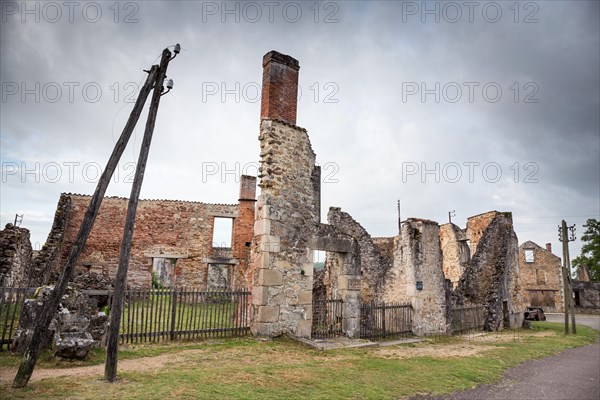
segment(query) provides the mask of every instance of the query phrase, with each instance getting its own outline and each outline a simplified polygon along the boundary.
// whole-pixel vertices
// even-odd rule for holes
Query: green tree
[[[588,219],[587,222],[582,226],[587,229],[581,237],[582,242],[584,243],[581,250],[581,255],[572,260],[572,265],[578,269],[584,266],[588,267],[592,280],[600,281],[600,221],[593,219]]]

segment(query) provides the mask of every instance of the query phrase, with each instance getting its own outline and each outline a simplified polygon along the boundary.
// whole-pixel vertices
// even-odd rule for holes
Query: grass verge
[[[20,399],[74,398],[81,399],[162,399],[167,398],[216,399],[398,399],[425,393],[439,395],[499,380],[505,370],[529,359],[536,359],[555,354],[565,349],[586,345],[596,340],[597,332],[585,326],[578,327],[578,335],[563,336],[561,323],[536,323],[533,331],[506,332],[500,335],[442,338],[421,343],[380,348],[346,349],[321,352],[309,349],[289,339],[264,342],[251,339],[224,340],[219,343],[212,342],[165,345],[151,345],[123,348],[120,353],[120,360],[138,360],[141,366],[142,358],[168,354],[167,360],[154,368],[119,370],[120,380],[114,384],[103,382],[101,373],[84,377],[64,377],[47,379],[32,383],[27,388],[15,390],[6,385],[0,386],[0,397]],[[103,364],[103,354],[95,354],[86,362]],[[42,360],[40,367],[53,368],[52,360]],[[1,365],[11,365],[4,359],[11,357],[1,354]]]

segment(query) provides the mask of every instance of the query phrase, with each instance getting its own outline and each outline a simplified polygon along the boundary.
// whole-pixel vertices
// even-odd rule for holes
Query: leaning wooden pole
[[[144,85],[141,89],[133,109],[119,139],[116,144],[98,183],[87,210],[75,241],[53,291],[45,303],[37,320],[31,340],[24,354],[21,364],[12,384],[14,388],[25,387],[30,379],[39,356],[47,340],[47,330],[74,271],[75,265],[88,238],[110,180],[125,149],[135,126],[140,116],[148,96],[157,78],[158,68],[153,66]]]
[[[110,312],[110,321],[108,331],[108,339],[105,366],[105,378],[109,383],[116,380],[118,356],[118,347],[120,323],[123,305],[123,297],[128,268],[137,207],[145,170],[162,91],[163,81],[165,80],[168,64],[171,58],[171,52],[167,48],[163,52],[154,89],[139,158],[127,210],[126,219],[114,292]]]

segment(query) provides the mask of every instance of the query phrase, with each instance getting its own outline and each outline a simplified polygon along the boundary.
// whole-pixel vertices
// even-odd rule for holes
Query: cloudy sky
[[[181,43],[182,53],[170,63],[168,76],[176,81],[174,90],[162,98],[141,198],[231,203],[237,202],[239,173],[256,174],[259,151],[258,140],[262,55],[274,49],[300,61],[300,94],[297,123],[308,131],[323,172],[323,220],[329,206],[339,206],[354,216],[374,236],[391,236],[397,233],[397,201],[401,199],[401,216],[426,218],[446,223],[449,211],[455,210],[454,222],[464,227],[467,217],[491,210],[512,211],[519,241],[551,242],[558,255],[557,226],[563,218],[581,235],[585,219],[600,217],[599,28],[600,13],[597,1],[473,2],[279,2],[128,1],[124,2],[1,2],[1,156],[2,172],[0,207],[2,226],[24,213],[22,226],[30,229],[35,249],[45,242],[60,192],[91,194],[132,107],[136,91],[145,78],[144,70],[157,62],[163,48]],[[143,131],[144,114],[107,194],[127,197]],[[571,245],[572,257],[579,253],[580,241]]]

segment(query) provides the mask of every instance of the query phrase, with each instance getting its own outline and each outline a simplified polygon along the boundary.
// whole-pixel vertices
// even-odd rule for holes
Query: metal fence
[[[120,328],[121,343],[137,343],[170,340],[198,339],[243,336],[249,334],[251,317],[250,291],[208,291],[184,288],[156,289],[131,289],[126,290]],[[35,292],[35,288],[0,287],[0,350],[9,349],[18,326],[24,301]],[[105,296],[109,305],[113,292],[106,290],[83,291],[93,296]]]
[[[481,306],[473,306],[469,307],[455,307],[450,310],[450,334],[454,334],[458,333],[460,334],[476,330],[482,330],[485,322],[485,307]]]
[[[413,310],[411,304],[399,303],[380,303],[373,302],[369,303],[361,303],[360,308],[360,338],[374,340],[380,340],[412,335],[412,320]]]
[[[0,287],[0,351],[9,349],[15,332],[18,327],[21,312],[24,301],[26,298],[35,292],[35,288]]]
[[[342,299],[313,298],[312,306],[313,308],[313,317],[311,338],[316,339],[320,339],[337,337],[343,335],[342,328]]]

